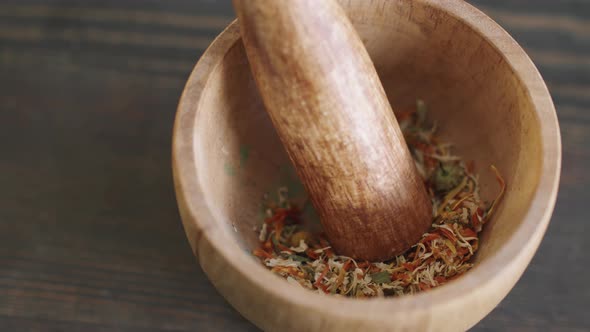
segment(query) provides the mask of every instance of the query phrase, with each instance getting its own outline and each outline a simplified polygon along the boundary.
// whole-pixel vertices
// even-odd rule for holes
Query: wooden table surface
[[[230,0],[1,0],[0,13],[0,331],[254,331],[258,330],[231,308],[213,288],[195,262],[183,232],[174,197],[170,161],[171,132],[177,101],[191,68],[212,39],[233,17]],[[475,331],[590,331],[590,259],[590,230],[588,209],[590,190],[590,0],[481,0],[473,2],[507,29],[525,47],[546,79],[557,107],[564,147],[562,181],[557,205],[549,230],[531,265],[509,296],[486,318],[475,327]]]

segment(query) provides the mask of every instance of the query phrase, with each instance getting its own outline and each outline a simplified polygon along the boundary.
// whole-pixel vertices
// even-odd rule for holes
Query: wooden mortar
[[[482,233],[480,249],[474,260],[474,268],[456,280],[432,290],[405,297],[363,300],[321,295],[292,285],[267,270],[249,253],[259,243],[254,228],[262,223],[260,204],[265,193],[274,193],[279,186],[287,186],[295,197],[302,192],[289,160],[265,110],[252,77],[236,23],[232,23],[212,44],[199,61],[188,81],[179,105],[173,136],[173,168],[178,203],[188,240],[204,271],[221,294],[242,314],[262,329],[270,331],[454,331],[468,329],[490,312],[512,288],[534,255],[549,222],[557,194],[561,161],[561,145],[557,120],[551,99],[543,80],[530,60],[514,40],[492,20],[465,2],[458,0],[350,0],[340,2],[360,36],[374,64],[394,110],[405,111],[420,97],[430,106],[429,117],[438,122],[442,138],[456,144],[456,153],[466,160],[474,160],[480,179],[482,198],[491,200],[499,188],[488,166],[495,163],[508,185],[502,204]]]

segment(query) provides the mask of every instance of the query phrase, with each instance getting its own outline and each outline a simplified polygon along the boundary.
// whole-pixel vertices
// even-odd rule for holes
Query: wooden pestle
[[[259,0],[233,0],[238,17],[242,38],[254,77],[265,106],[283,144],[319,215],[325,232],[335,251],[339,254],[372,261],[389,259],[401,253],[417,242],[430,225],[432,216],[431,203],[423,182],[419,175],[374,67],[364,46],[349,20],[336,2],[332,0],[263,1]]]

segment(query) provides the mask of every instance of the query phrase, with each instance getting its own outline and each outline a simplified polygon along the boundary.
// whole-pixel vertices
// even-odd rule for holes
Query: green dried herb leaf
[[[370,275],[371,279],[374,283],[380,284],[387,283],[391,281],[391,276],[388,272],[384,271],[382,271],[380,272],[374,273]]]
[[[465,175],[462,167],[456,163],[441,163],[439,167],[435,171],[432,175],[431,181],[436,191],[443,192],[449,191],[456,187],[461,181]]]
[[[281,242],[277,239],[277,235],[276,234],[272,234],[271,239],[272,242],[276,249],[278,250],[278,247],[280,243]]]
[[[302,269],[306,274],[306,278],[311,281],[313,282],[314,281],[315,269],[312,267],[308,265],[304,265],[302,268]]]
[[[416,116],[417,114],[416,125],[418,127],[422,127],[424,123],[428,109],[424,101],[419,99],[416,102]]]
[[[309,258],[298,255],[292,254],[287,257],[295,261],[304,262],[309,262],[310,260]]]
[[[286,238],[290,238],[293,234],[299,227],[298,225],[285,225],[282,232],[282,236]]]

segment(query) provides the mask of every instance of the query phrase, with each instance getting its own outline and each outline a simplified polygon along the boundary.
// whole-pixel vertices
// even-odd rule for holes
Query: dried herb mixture
[[[259,231],[260,246],[252,252],[271,271],[286,278],[289,283],[323,293],[339,294],[354,297],[395,296],[414,293],[436,287],[460,276],[473,266],[470,260],[477,250],[479,243],[478,233],[489,219],[505,190],[505,183],[495,166],[490,166],[502,188],[496,199],[487,205],[479,197],[478,177],[473,172],[473,163],[465,163],[451,152],[451,145],[440,141],[436,135],[436,126],[428,126],[425,120],[426,108],[422,101],[418,101],[415,109],[397,117],[418,169],[426,184],[432,201],[433,211],[432,226],[413,247],[403,254],[387,262],[356,261],[352,258],[335,254],[324,234],[312,234],[304,228],[300,209],[289,201],[286,188],[279,189],[279,202],[265,202],[267,217]]]

